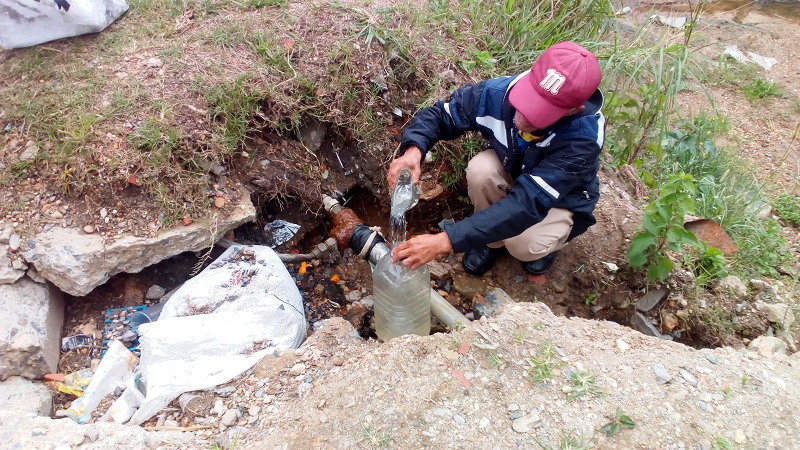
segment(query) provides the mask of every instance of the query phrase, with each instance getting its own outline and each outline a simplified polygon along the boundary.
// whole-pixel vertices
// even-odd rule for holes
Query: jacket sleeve
[[[586,139],[575,139],[560,144],[558,148],[546,147],[547,156],[535,167],[519,176],[511,192],[507,197],[461,221],[445,226],[445,230],[451,242],[454,252],[462,252],[472,248],[516,236],[535,224],[543,220],[549,210],[559,199],[573,191],[576,187],[595,176],[600,148],[596,142]]]
[[[474,131],[478,129],[475,120],[481,96],[485,86],[485,81],[474,84],[468,85],[453,92],[448,102],[438,101],[432,106],[424,108],[417,113],[411,123],[405,130],[402,137],[399,152],[401,156],[409,146],[415,145],[422,151],[422,159],[438,140],[451,140],[459,137],[468,131]]]

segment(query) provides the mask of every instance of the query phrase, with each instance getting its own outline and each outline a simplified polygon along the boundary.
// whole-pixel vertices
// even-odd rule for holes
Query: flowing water
[[[392,248],[406,240],[406,226],[405,213],[418,203],[419,197],[419,189],[414,185],[411,172],[408,168],[404,168],[399,175],[393,192],[390,213],[390,240]]]

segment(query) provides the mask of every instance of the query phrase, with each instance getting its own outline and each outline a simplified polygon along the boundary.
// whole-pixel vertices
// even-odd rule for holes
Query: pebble
[[[621,339],[617,339],[616,342],[617,347],[621,352],[625,352],[631,348],[630,345],[625,342],[625,341]]]
[[[248,410],[248,414],[252,416],[258,416],[261,410],[261,407],[259,406],[251,406]]]
[[[305,364],[301,363],[297,363],[291,367],[289,371],[289,375],[293,376],[297,376],[301,374],[305,371],[306,367]]]
[[[491,424],[491,420],[489,418],[485,417],[482,417],[479,423],[479,428],[481,429],[485,428]]]
[[[107,209],[106,208],[102,208],[100,211],[100,214],[101,218],[105,219],[107,217],[108,213]]]
[[[256,398],[261,398],[265,395],[265,391],[263,390],[257,390],[254,395],[255,395]]]
[[[179,423],[177,421],[173,420],[165,420],[164,422],[164,426],[171,427],[178,427],[179,425]]]
[[[221,424],[227,427],[234,425],[238,421],[239,417],[239,413],[237,409],[229,409],[222,415],[221,420]]]
[[[709,411],[709,409],[707,405],[704,401],[699,401],[698,400],[697,405],[701,410],[705,411]]]
[[[513,421],[523,416],[523,413],[519,412],[515,412],[509,415],[509,419]]]
[[[519,405],[515,403],[512,403],[508,405],[507,410],[510,412],[517,411],[520,409]]]
[[[662,363],[657,363],[652,366],[652,368],[656,376],[661,383],[666,383],[671,381],[672,377],[667,371],[665,367]]]
[[[531,432],[535,427],[536,429],[540,419],[540,414],[538,410],[534,410],[530,413],[516,419],[512,422],[512,429],[519,433],[527,433]]]
[[[221,397],[225,398],[235,392],[236,388],[232,386],[225,386],[223,387],[215,390],[214,392]]]
[[[465,419],[461,416],[458,414],[454,414],[453,417],[453,419],[457,424],[462,425],[465,423]]]
[[[8,243],[9,249],[10,251],[15,252],[19,250],[21,244],[21,240],[20,236],[16,234],[12,234],[9,239],[9,245]]]
[[[705,356],[706,360],[713,364],[717,364],[717,359],[715,355],[710,353],[707,353],[703,356]]]
[[[163,61],[159,58],[154,57],[147,60],[146,63],[147,66],[153,68],[159,68],[163,66]]]
[[[450,411],[448,409],[444,408],[437,408],[433,410],[432,413],[437,416],[445,416],[450,415]]]
[[[737,429],[734,434],[734,440],[737,444],[741,444],[745,443],[747,439],[745,434],[743,430],[741,429]]]
[[[165,295],[166,291],[163,287],[156,285],[152,285],[148,290],[146,294],[146,299],[150,300],[154,300],[159,299]]]
[[[95,229],[93,225],[87,225],[83,227],[84,232],[88,234],[94,233]]]
[[[695,387],[696,387],[698,383],[696,379],[691,373],[684,369],[680,369],[679,373],[683,379],[691,385]]]

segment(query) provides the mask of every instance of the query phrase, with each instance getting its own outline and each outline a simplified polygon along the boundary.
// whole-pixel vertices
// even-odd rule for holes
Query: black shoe
[[[462,261],[462,266],[467,273],[476,276],[480,276],[492,268],[497,258],[502,253],[502,247],[497,249],[493,249],[486,246],[482,246],[465,251]]]
[[[523,267],[525,271],[531,274],[538,275],[542,274],[548,270],[556,258],[558,252],[553,252],[537,260],[532,261],[523,263]]]

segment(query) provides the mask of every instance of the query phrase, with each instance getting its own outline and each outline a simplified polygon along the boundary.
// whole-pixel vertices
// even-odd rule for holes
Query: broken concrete
[[[24,378],[14,376],[4,381],[0,382],[0,410],[14,411],[42,416],[50,416],[53,404],[50,390],[42,384],[34,383]]]
[[[56,228],[27,240],[22,252],[28,263],[33,265],[41,276],[50,281],[67,293],[76,296],[84,296],[116,274],[123,272],[136,273],[149,266],[183,252],[201,250],[210,246],[212,235],[219,236],[231,229],[255,219],[255,210],[245,192],[239,205],[231,209],[228,216],[201,222],[196,222],[188,226],[177,226],[164,231],[152,238],[126,236],[110,242],[105,241],[103,237],[95,234],[85,234],[77,229]]]
[[[51,285],[39,284],[25,277],[13,284],[0,285],[0,330],[0,380],[15,375],[31,379],[40,379],[44,374],[56,371],[59,357],[61,333],[64,317],[63,294]]]
[[[21,267],[18,260],[3,249],[0,249],[0,284],[10,284],[15,282],[23,276],[25,275],[25,266],[23,262]]]

